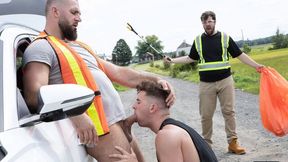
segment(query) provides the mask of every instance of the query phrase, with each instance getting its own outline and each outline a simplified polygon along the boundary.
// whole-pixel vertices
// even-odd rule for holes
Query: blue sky
[[[202,23],[201,25],[200,17],[203,11],[210,10],[215,12],[217,19],[216,28],[227,33],[236,41],[242,39],[242,30],[244,35],[244,39],[254,39],[274,35],[278,26],[281,33],[288,34],[288,2],[284,0],[203,0],[199,1],[193,0],[78,0],[82,14],[82,21],[79,26],[79,39],[88,43],[98,53],[104,53],[110,55],[118,40],[122,38],[126,41],[133,53],[135,52],[135,47],[140,39],[126,28],[126,23],[129,22],[141,36],[145,36],[155,34],[161,41],[165,52],[174,51],[184,40],[191,45],[195,37],[203,32]]]

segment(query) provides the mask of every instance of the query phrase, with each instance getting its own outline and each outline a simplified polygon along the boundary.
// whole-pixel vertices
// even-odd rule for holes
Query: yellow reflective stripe
[[[205,63],[205,62],[202,51],[202,42],[201,35],[200,35],[196,37],[195,42],[196,49],[198,53],[200,60],[201,63]]]
[[[56,38],[51,36],[50,38],[60,49],[68,61],[71,69],[73,73],[75,79],[77,83],[78,84],[87,87],[87,85],[77,61],[75,59],[71,51],[61,44]],[[95,102],[93,102],[88,109],[87,112],[88,115],[92,121],[97,131],[98,136],[99,135],[103,135],[104,133],[104,131],[100,122],[98,112],[96,111],[96,107],[94,103]]]
[[[208,62],[201,64],[203,63],[197,64],[200,65],[204,65],[217,64],[229,63],[229,61],[217,61],[213,62]]]
[[[98,113],[97,114],[95,103],[93,102],[88,109],[87,112],[88,115],[92,121],[97,131],[98,136],[99,135],[103,135],[104,133],[104,131],[101,124]]]
[[[68,61],[71,69],[73,73],[75,79],[78,85],[79,84],[83,86],[86,86],[87,87],[85,80],[83,76],[80,68],[77,62],[72,54],[69,49],[68,49],[64,46],[54,37],[50,36],[51,39],[60,49],[61,50]]]
[[[227,69],[227,67],[231,67],[228,61],[224,62],[223,62],[217,61],[219,62],[212,62],[201,64],[199,64],[199,71],[205,71],[212,70],[223,69]]]
[[[200,44],[198,45],[200,45],[200,49],[202,49],[200,51],[203,64],[204,62],[205,64],[205,60],[203,56],[203,54],[202,50],[203,52],[202,47],[202,41],[201,36],[200,34],[199,39]]]
[[[225,58],[225,50],[224,47],[225,49],[224,40],[224,34],[225,33],[221,32],[221,38],[222,52],[222,61],[226,61]]]
[[[200,57],[199,49],[198,45],[199,47],[199,43],[197,42],[197,38],[199,37],[196,37],[194,41],[196,49],[196,50],[198,53]]]
[[[212,68],[199,69],[199,71],[209,71],[216,70],[227,69],[231,67],[232,66],[224,66],[226,67]]]
[[[222,50],[223,54],[222,52],[222,57],[223,61],[227,61],[228,59],[228,51],[229,41],[229,37],[226,33],[222,32],[221,35],[222,39],[221,37],[222,43]]]

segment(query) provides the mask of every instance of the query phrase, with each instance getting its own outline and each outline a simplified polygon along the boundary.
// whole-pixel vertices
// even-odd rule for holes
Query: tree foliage
[[[128,65],[129,65],[132,58],[132,53],[129,47],[125,41],[126,40],[121,39],[117,41],[116,45],[113,50],[112,55],[112,62],[115,64],[123,66]]]
[[[248,44],[244,43],[243,48],[243,52],[247,54],[249,54],[251,52],[251,48]]]
[[[143,39],[145,39],[147,43],[146,43],[143,41],[138,41],[138,43],[136,47],[135,46],[136,50],[136,53],[139,57],[139,59],[143,59],[144,58],[146,53],[149,52],[153,54],[154,54],[154,58],[157,60],[162,58],[159,54],[150,47],[149,44],[153,47],[160,52],[162,51],[164,47],[160,44],[162,43],[158,38],[157,36],[153,35],[149,36],[147,36]]]
[[[280,33],[279,27],[276,32],[276,35],[272,37],[273,47],[273,49],[287,48],[288,46],[288,36]]]
[[[236,42],[237,45],[242,48],[243,46],[244,48],[244,44],[248,44],[246,45],[251,46],[265,44],[272,43],[272,36],[268,36],[270,37],[261,38],[252,40],[246,39],[248,40],[241,40]]]
[[[182,57],[180,56],[185,56],[186,54],[186,52],[182,50],[182,51],[179,52],[179,56]]]

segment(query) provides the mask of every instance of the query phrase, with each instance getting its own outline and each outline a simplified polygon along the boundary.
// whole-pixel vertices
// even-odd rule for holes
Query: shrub
[[[243,48],[243,52],[247,54],[249,54],[251,52],[251,48],[248,44],[244,43]]]
[[[197,70],[198,65],[197,62],[192,62],[194,63],[186,64],[177,64],[173,65],[172,69],[170,73],[171,76],[173,77],[177,77],[177,76],[180,72],[187,71],[193,71]]]
[[[171,65],[170,63],[163,62],[164,71],[165,70],[166,70],[170,69]]]
[[[176,70],[178,69],[173,69],[172,67],[172,70],[170,72],[170,76],[173,76],[171,77],[176,78],[178,73],[180,72]]]

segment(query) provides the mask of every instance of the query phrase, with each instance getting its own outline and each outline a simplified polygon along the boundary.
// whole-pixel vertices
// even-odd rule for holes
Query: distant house
[[[137,55],[133,55],[132,58],[131,62],[134,63],[138,63],[139,61],[139,56]]]
[[[112,62],[110,61],[112,61],[112,57],[107,55],[104,53],[102,54],[98,54],[99,57],[104,60]]]
[[[187,43],[186,43],[185,39],[179,46],[176,51],[176,57],[183,56],[183,54],[186,55],[188,55],[190,52],[192,45],[191,45]]]
[[[154,59],[152,58],[154,57],[153,54],[149,53],[151,52],[146,52],[143,56],[142,54],[142,58],[140,58],[139,62],[142,63],[146,63]]]
[[[153,61],[154,59],[154,55],[149,52],[146,53],[141,56],[141,59],[138,54],[137,54],[133,56],[132,55],[132,59],[131,62],[134,63],[141,63],[139,64],[150,62],[148,61]]]

